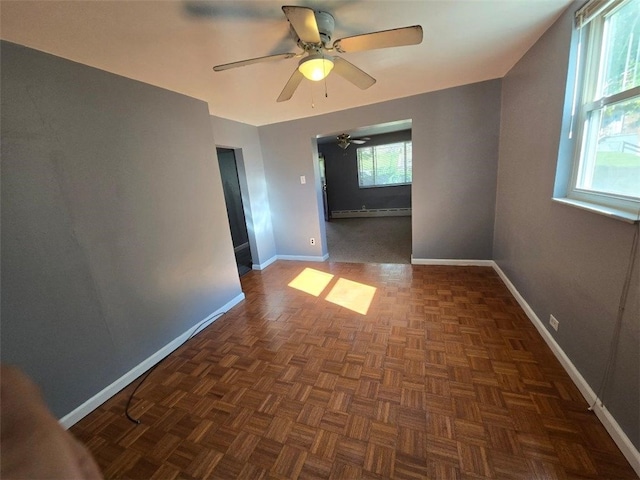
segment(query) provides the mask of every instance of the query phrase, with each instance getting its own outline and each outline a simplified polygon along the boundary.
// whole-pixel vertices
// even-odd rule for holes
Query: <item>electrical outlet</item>
[[[554,330],[558,332],[559,322],[553,315],[550,315],[549,323]]]
[[[316,242],[315,243],[315,238],[311,237],[310,240],[310,245],[314,246]]]

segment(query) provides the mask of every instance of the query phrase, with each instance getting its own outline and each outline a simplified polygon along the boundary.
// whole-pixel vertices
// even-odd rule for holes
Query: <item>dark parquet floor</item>
[[[89,447],[107,478],[199,478],[460,479],[483,478],[508,479],[625,479],[638,478],[568,376],[492,268],[285,262],[280,260],[263,271],[252,271],[241,278],[246,299],[167,358],[137,391],[131,412],[142,421],[137,426],[124,417],[124,409],[135,382],[70,429]]]

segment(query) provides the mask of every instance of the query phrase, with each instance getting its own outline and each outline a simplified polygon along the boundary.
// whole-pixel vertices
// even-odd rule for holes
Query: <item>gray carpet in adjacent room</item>
[[[411,263],[411,217],[373,217],[371,218],[348,218],[336,219],[326,222],[326,234],[329,256],[329,261],[336,262],[369,263],[386,263],[407,264]]]

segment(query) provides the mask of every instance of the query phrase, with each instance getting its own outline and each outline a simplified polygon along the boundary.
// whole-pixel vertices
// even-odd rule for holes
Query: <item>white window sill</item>
[[[618,220],[633,224],[639,222],[638,212],[634,214],[629,212],[613,208],[601,206],[586,202],[567,198],[552,198],[552,200],[558,203],[571,206],[605,216]]]

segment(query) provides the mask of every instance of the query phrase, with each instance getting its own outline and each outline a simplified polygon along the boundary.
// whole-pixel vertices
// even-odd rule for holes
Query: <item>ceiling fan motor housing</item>
[[[335,22],[334,18],[330,13],[322,11],[314,11],[315,15],[316,21],[320,35],[323,46],[330,46],[331,40],[335,26]]]
[[[321,54],[322,49],[332,49],[331,42],[335,25],[334,17],[330,13],[322,11],[314,11],[315,20],[317,25],[321,43],[306,43],[299,38],[292,24],[290,27],[291,32],[299,47],[307,52],[315,52]]]

